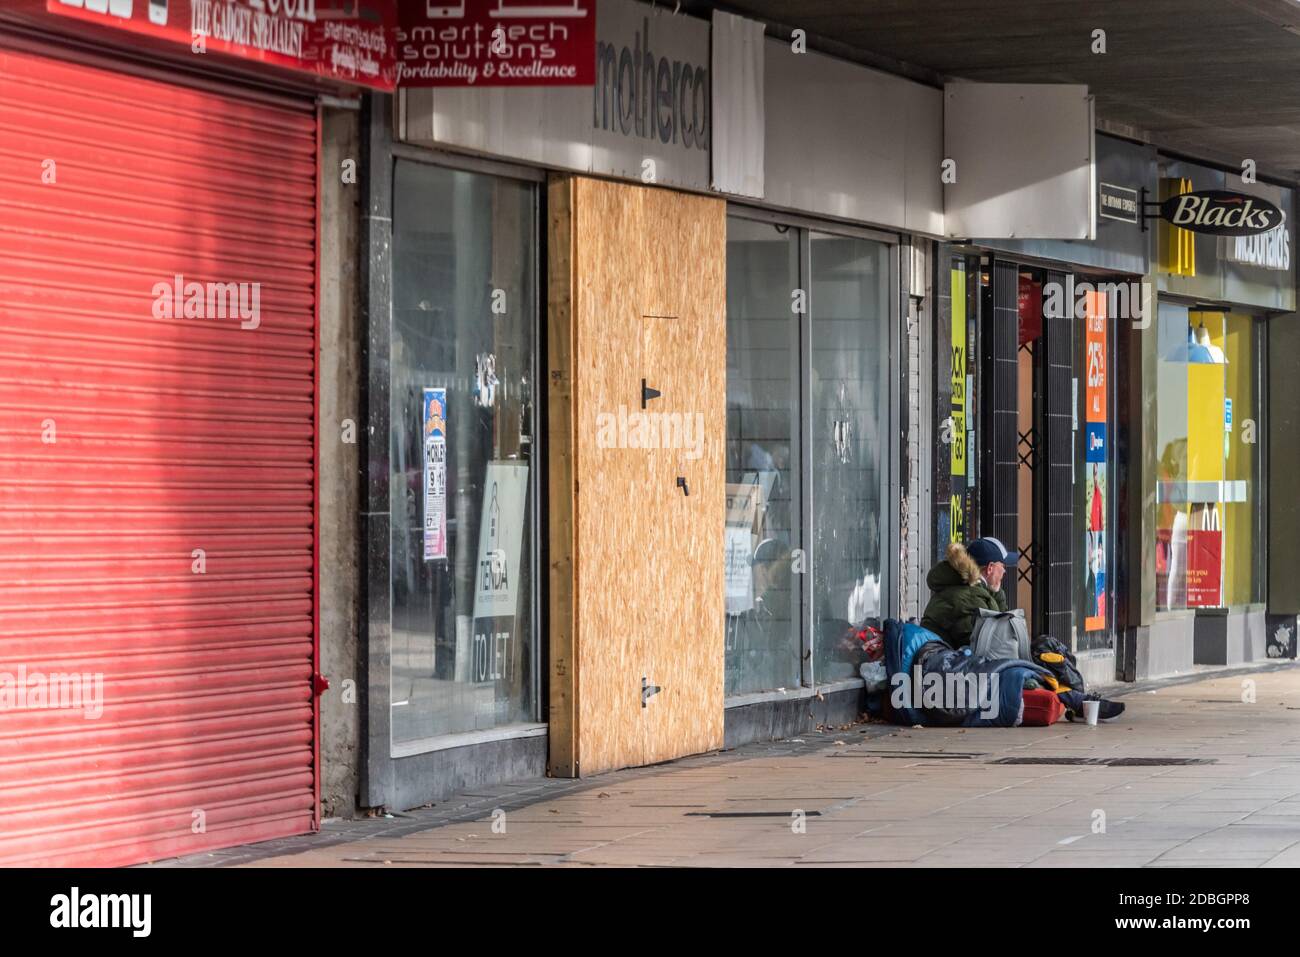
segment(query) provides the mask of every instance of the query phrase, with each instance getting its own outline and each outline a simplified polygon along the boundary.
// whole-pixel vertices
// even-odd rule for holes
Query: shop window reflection
[[[536,230],[533,187],[518,182],[415,162],[397,161],[394,179],[390,469],[392,612],[391,669],[392,744],[397,747],[452,733],[489,729],[536,719],[534,695],[531,459],[533,423],[532,367],[537,304],[535,278]]]

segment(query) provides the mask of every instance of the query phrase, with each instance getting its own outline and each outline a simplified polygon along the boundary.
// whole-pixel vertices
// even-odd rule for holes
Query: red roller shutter
[[[72,675],[88,680],[89,708],[7,707],[0,711],[0,864],[122,865],[308,831],[315,825],[315,423],[317,124],[312,103],[248,94],[215,83],[185,84],[0,45],[0,705],[6,677]],[[243,283],[249,307],[260,283],[260,325],[223,318],[157,318],[155,287],[180,275],[186,283]],[[94,717],[94,675],[102,675],[102,715]]]

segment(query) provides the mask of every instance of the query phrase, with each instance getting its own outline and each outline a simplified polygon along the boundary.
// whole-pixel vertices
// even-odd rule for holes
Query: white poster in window
[[[422,402],[423,472],[424,549],[424,561],[447,559],[446,512],[446,489],[447,409],[445,388],[424,388]]]
[[[728,483],[726,490],[725,554],[724,559],[725,613],[734,615],[753,609],[755,601],[753,567],[754,533],[761,507],[762,488],[756,483]]]
[[[749,529],[727,526],[725,533],[725,606],[727,614],[739,614],[754,608],[754,597],[752,567],[752,534]]]
[[[523,557],[521,553],[528,480],[528,464],[515,461],[494,461],[487,464],[479,534],[478,557],[475,580],[474,619],[513,617],[517,614],[518,585]]]

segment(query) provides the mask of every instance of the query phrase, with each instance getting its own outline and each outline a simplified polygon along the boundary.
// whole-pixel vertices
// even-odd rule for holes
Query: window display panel
[[[486,729],[535,720],[533,633],[533,370],[537,308],[535,195],[532,186],[506,179],[398,160],[394,176],[390,477],[392,614],[391,669],[392,742],[394,747],[445,734]]]
[[[1225,396],[1225,480],[1229,485],[1223,520],[1224,548],[1224,605],[1239,605],[1264,601],[1256,534],[1256,527],[1262,505],[1259,495],[1259,465],[1260,445],[1257,393],[1255,321],[1251,315],[1229,313],[1224,316]]]
[[[1239,605],[1261,600],[1262,578],[1255,541],[1259,515],[1258,381],[1255,371],[1254,321],[1250,316],[1160,303],[1159,312],[1156,409],[1158,439],[1156,572],[1158,610]]]
[[[812,606],[815,678],[818,684],[856,676],[854,658],[843,653],[842,638],[849,628],[882,614],[882,547],[886,518],[883,511],[882,468],[888,406],[885,397],[890,275],[889,246],[871,240],[813,232],[810,236],[811,391],[812,403],[811,468],[813,520]]]
[[[726,595],[725,689],[728,695],[800,686],[800,608],[801,575],[797,573],[793,550],[799,546],[798,466],[799,460],[799,316],[792,307],[798,280],[799,230],[731,216],[728,222],[727,261],[727,509],[725,533]]]
[[[1158,308],[1155,406],[1157,421],[1156,529],[1155,562],[1157,585],[1156,604],[1158,610],[1186,609],[1187,540],[1190,514],[1187,496],[1188,476],[1188,411],[1187,388],[1188,346],[1188,309],[1184,306],[1160,301]]]

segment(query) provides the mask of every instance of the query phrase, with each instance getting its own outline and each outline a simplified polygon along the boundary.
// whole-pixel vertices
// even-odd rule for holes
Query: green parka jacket
[[[936,564],[928,573],[927,584],[931,591],[931,598],[925,609],[921,625],[937,634],[954,648],[969,644],[971,633],[981,608],[999,611],[1008,611],[1006,599],[1001,589],[995,591],[981,580],[979,568],[960,543],[953,543],[948,548],[947,557]]]

